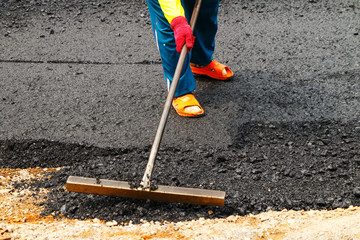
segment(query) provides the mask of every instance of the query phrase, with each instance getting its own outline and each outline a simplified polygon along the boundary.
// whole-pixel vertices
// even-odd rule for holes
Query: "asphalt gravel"
[[[0,2],[0,168],[63,167],[60,171],[51,173],[51,180],[34,182],[31,186],[35,192],[40,186],[52,190],[44,203],[44,214],[64,215],[71,218],[97,218],[121,222],[164,219],[170,221],[188,220],[203,217],[211,218],[239,214],[257,213],[269,210],[296,209],[330,209],[360,204],[360,82],[359,23],[360,5],[358,1],[221,1],[215,58],[229,65],[236,74],[231,81],[221,82],[198,76],[196,94],[208,115],[198,119],[184,119],[171,112],[154,171],[154,180],[158,184],[224,190],[227,194],[225,207],[207,207],[71,193],[63,190],[68,175],[76,175],[137,182],[141,178],[166,96],[161,64],[154,42],[145,1],[4,1]],[[18,183],[17,188],[25,187],[25,183]]]

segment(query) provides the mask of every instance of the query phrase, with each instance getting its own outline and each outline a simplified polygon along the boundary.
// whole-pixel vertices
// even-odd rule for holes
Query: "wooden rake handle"
[[[150,189],[151,177],[153,170],[154,165],[160,144],[163,134],[168,117],[171,106],[179,80],[181,72],[182,71],[188,50],[186,43],[182,48],[173,79],[171,85],[164,107],[160,121],[150,153],[146,169],[140,185],[142,189]],[[194,29],[199,12],[202,0],[197,0],[195,4],[190,23],[191,30],[195,30]]]

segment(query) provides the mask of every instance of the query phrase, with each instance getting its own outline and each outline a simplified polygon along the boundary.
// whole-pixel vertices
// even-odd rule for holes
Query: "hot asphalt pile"
[[[146,220],[173,221],[196,219],[200,217],[212,218],[287,209],[331,209],[353,205],[360,206],[360,82],[358,22],[360,7],[358,1],[302,1],[280,1],[265,3],[250,1],[221,1],[216,57],[231,66],[236,75],[232,81],[221,83],[199,78],[196,94],[208,114],[202,119],[183,119],[171,114],[155,167],[154,180],[157,184],[223,190],[227,193],[225,207],[207,207],[71,193],[63,188],[69,175],[128,181],[140,181],[145,167],[166,92],[163,85],[162,70],[151,32],[145,1],[96,1],[88,2],[68,1],[6,1],[0,2],[0,123],[0,168],[63,167],[59,171],[50,173],[51,179],[37,181],[31,184],[18,182],[16,188],[30,187],[35,192],[44,187],[51,191],[42,204],[45,208],[43,214],[82,219],[93,218],[122,222]]]
[[[53,189],[46,202],[45,216],[54,213],[76,218],[97,218],[121,222],[147,220],[163,220],[174,221],[194,219],[201,217],[222,217],[234,214],[257,213],[268,210],[297,209],[334,209],[340,207],[344,208],[360,204],[360,183],[359,175],[360,167],[359,128],[355,129],[351,123],[347,124],[324,122],[315,124],[303,123],[296,125],[284,125],[255,123],[243,127],[237,143],[232,147],[220,152],[208,148],[192,149],[163,149],[160,153],[154,180],[165,185],[219,189],[227,191],[226,207],[203,207],[138,200],[137,201],[111,197],[98,196],[66,192],[63,187],[68,175],[75,175],[128,181],[139,180],[145,165],[148,149],[107,149],[45,141],[33,141],[25,142],[1,141],[2,163],[11,168],[38,167],[66,167],[52,175],[50,180],[36,182],[31,187],[35,189],[42,187]],[[18,187],[25,185],[19,183]]]

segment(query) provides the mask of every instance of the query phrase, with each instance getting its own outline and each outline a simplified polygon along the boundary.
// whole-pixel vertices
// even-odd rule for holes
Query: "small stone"
[[[305,176],[310,176],[313,174],[308,170],[301,170],[301,173]]]
[[[320,153],[320,154],[322,157],[326,157],[328,153],[328,152],[329,151],[325,150]]]
[[[78,207],[76,206],[72,206],[66,211],[70,214],[74,214],[78,209]]]
[[[113,220],[114,221],[110,221],[106,222],[106,226],[110,227],[118,225],[117,221]]]
[[[335,199],[332,197],[328,197],[326,200],[327,205],[328,204],[332,204],[333,203]]]
[[[229,222],[236,222],[237,218],[236,216],[232,215],[228,217],[225,219]]]
[[[355,197],[360,198],[360,187],[357,187],[353,189],[353,193]]]
[[[60,213],[64,215],[66,214],[66,207],[67,207],[65,203],[60,209]]]
[[[254,169],[250,172],[252,172],[252,174],[258,174],[263,172],[263,170],[261,169]]]
[[[70,197],[72,199],[76,199],[77,198],[79,194],[75,192],[71,192]]]
[[[222,155],[220,155],[219,157],[218,155],[216,162],[219,163],[227,161],[226,157]]]
[[[345,172],[343,173],[339,173],[338,176],[342,178],[348,179],[349,178],[349,174]]]
[[[351,200],[347,199],[343,201],[340,206],[342,208],[348,208],[351,204],[352,206],[352,204]]]
[[[337,166],[336,166],[332,164],[330,164],[327,168],[327,170],[332,171],[336,171],[337,170]]]
[[[356,211],[358,209],[352,205],[350,206],[349,206],[348,210],[351,211]]]
[[[323,198],[319,198],[315,200],[316,204],[320,206],[325,206],[326,204],[325,200]]]
[[[146,209],[142,207],[138,207],[137,210],[140,216],[142,216],[146,215],[147,210]]]
[[[255,181],[261,180],[260,179],[262,178],[258,175],[256,175],[251,178]]]

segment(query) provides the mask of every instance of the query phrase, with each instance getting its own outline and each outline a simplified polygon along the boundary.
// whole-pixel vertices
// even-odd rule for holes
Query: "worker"
[[[213,59],[213,54],[215,46],[215,37],[217,30],[217,17],[219,5],[219,0],[204,0],[200,9],[195,28],[193,33],[189,24],[195,3],[195,0],[147,0],[155,40],[161,57],[166,82],[169,91],[175,71],[182,47],[185,43],[189,51],[190,51],[185,60],[184,67],[181,73],[179,81],[172,104],[177,113],[181,116],[192,117],[198,117],[204,115],[204,111],[192,92],[197,88],[193,74],[205,75],[211,78],[221,80],[227,80],[233,76],[233,72],[226,66]]]

